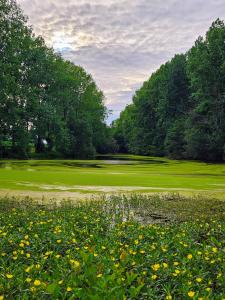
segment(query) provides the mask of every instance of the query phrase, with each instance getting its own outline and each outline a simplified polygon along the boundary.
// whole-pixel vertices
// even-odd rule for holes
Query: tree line
[[[86,73],[84,69],[64,59],[52,49],[47,47],[43,39],[34,35],[32,28],[27,25],[27,19],[14,0],[0,0],[0,157],[8,157],[27,158],[33,155],[73,158],[80,158],[93,157],[96,152],[106,152],[111,151],[112,137],[109,129],[104,122],[108,111],[104,105],[104,95],[98,88],[90,75]]]
[[[199,37],[192,48],[185,54],[176,55],[173,59],[160,67],[143,85],[134,95],[132,104],[128,105],[125,110],[121,113],[120,118],[114,122],[113,127],[114,136],[118,143],[120,152],[128,152],[137,154],[159,156],[167,156],[178,159],[196,159],[208,161],[222,161],[225,156],[225,40],[225,29],[224,22],[217,19],[208,30],[205,37]]]

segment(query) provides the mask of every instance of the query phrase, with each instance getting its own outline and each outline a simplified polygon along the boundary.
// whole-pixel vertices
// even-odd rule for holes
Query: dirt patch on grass
[[[0,197],[7,197],[25,198],[27,197],[38,200],[45,200],[43,199],[49,200],[53,199],[61,201],[65,199],[72,200],[89,200],[94,199],[99,197],[99,194],[88,193],[74,192],[70,192],[66,191],[62,192],[44,191],[39,191],[19,190],[9,190],[3,189],[5,190],[0,190]]]
[[[25,198],[27,197],[38,200],[54,200],[61,201],[66,199],[67,200],[77,201],[78,200],[96,200],[102,198],[102,196],[108,197],[116,195],[129,195],[133,194],[150,195],[158,194],[162,195],[179,194],[184,196],[193,197],[191,196],[201,195],[205,197],[211,197],[223,200],[225,200],[225,196],[223,191],[215,193],[215,191],[197,190],[193,189],[165,188],[129,186],[72,186],[50,185],[37,185],[26,183],[17,184],[29,188],[37,189],[36,191],[32,190],[20,190],[0,189],[0,197],[8,197]]]

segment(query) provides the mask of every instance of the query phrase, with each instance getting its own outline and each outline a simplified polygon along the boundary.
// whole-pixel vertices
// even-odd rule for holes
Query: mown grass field
[[[224,202],[220,200],[209,201],[203,198],[185,198],[178,196],[169,196],[161,197],[151,196],[114,197],[93,202],[83,202],[75,206],[70,203],[64,202],[61,207],[47,206],[26,200],[0,199],[0,299],[93,299],[97,300],[107,299],[111,300],[138,299],[166,300],[175,299],[195,299],[202,300],[211,299],[220,300],[225,299],[225,235]]]
[[[225,164],[214,164],[199,162],[181,161],[177,161],[161,158],[144,157],[124,155],[118,156],[104,157],[100,160],[81,161],[75,160],[52,160],[4,161],[0,161],[0,190],[9,191],[29,191],[35,191],[44,192],[48,191],[63,192],[79,192],[83,193],[114,192],[179,192],[185,194],[203,194],[219,198],[225,198]]]

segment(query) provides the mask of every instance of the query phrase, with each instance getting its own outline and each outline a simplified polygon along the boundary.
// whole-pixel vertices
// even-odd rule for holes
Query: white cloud
[[[65,1],[59,0],[17,0],[29,18],[29,23],[33,25],[34,31],[43,36],[49,46],[54,46],[57,50],[61,49],[63,56],[82,66],[91,73],[99,86],[104,92],[107,98],[106,103],[110,109],[114,110],[113,118],[118,116],[127,103],[131,102],[133,93],[152,72],[169,59],[176,53],[184,52],[191,47],[197,37],[204,34],[213,21],[218,17],[225,19],[225,9],[224,0],[166,0],[69,0]]]

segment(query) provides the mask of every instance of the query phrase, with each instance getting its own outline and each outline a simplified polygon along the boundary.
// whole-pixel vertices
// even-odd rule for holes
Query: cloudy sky
[[[106,106],[113,111],[108,121],[115,119],[126,105],[132,101],[132,96],[137,88],[163,63],[172,58],[174,54],[184,52],[191,47],[198,36],[203,35],[215,18],[225,19],[225,7],[224,0],[92,0],[17,0],[23,9],[34,29],[35,33],[44,37],[48,45],[61,52],[64,57],[85,68],[93,77],[106,96]]]

